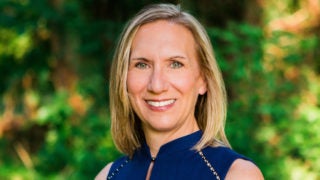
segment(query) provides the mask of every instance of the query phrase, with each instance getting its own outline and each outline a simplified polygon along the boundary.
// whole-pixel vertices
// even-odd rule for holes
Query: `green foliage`
[[[293,179],[297,177],[314,179],[319,176],[319,162],[316,157],[320,152],[319,148],[319,134],[316,129],[320,124],[319,103],[320,85],[314,68],[318,63],[314,54],[319,46],[319,38],[312,36],[302,38],[291,33],[281,32],[275,32],[269,37],[265,36],[260,28],[242,24],[230,24],[227,29],[208,29],[216,51],[216,55],[223,72],[229,97],[229,104],[227,126],[227,133],[234,148],[238,151],[251,157],[259,166],[267,178]]]
[[[110,136],[108,123],[109,115],[107,109],[107,96],[108,92],[106,76],[116,38],[123,24],[109,21],[95,21],[85,16],[84,10],[81,3],[74,1],[69,1],[62,4],[49,4],[45,1],[8,1],[1,1],[0,8],[2,13],[0,17],[0,67],[2,74],[0,89],[2,100],[0,104],[0,120],[8,130],[1,129],[1,155],[6,153],[10,155],[0,159],[1,168],[0,177],[7,179],[15,178],[32,179],[45,177],[51,179],[92,179],[105,164],[120,155],[115,149]],[[21,142],[28,155],[17,155],[17,149],[12,147]],[[2,166],[6,166],[19,169],[18,173],[13,171],[9,168],[3,170]],[[31,165],[22,160],[30,157],[32,161]],[[14,113],[15,117],[9,117],[4,114]],[[18,123],[17,126],[11,126],[11,122]]]
[[[115,159],[121,155],[115,148],[109,131],[110,127],[108,107],[108,75],[115,44],[125,21],[143,5],[156,1],[144,1],[132,3],[134,1],[73,1],[1,0],[0,5],[0,98],[0,179],[92,179],[105,164]],[[226,129],[230,142],[235,150],[253,159],[259,166],[267,179],[316,179],[320,177],[319,144],[320,134],[317,129],[320,125],[320,62],[318,61],[320,44],[319,37],[312,34],[298,34],[281,31],[266,32],[262,27],[257,27],[240,21],[231,23],[227,18],[224,22],[208,22],[208,24],[222,24],[226,26],[207,29],[215,50],[217,60],[222,70],[227,89],[229,102]],[[197,12],[205,18],[206,12],[194,1],[185,1],[191,12]],[[289,0],[284,2],[293,11],[298,7],[298,3]],[[279,12],[269,9],[270,17],[277,16]],[[192,9],[195,4],[199,9]]]

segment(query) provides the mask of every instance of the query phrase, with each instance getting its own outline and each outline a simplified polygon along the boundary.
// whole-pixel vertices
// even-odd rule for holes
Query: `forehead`
[[[167,45],[160,48],[167,48],[171,46],[177,46],[184,47],[188,46],[194,50],[191,51],[195,51],[195,47],[196,45],[194,37],[191,31],[185,26],[175,22],[167,20],[156,20],[158,21],[151,22],[143,25],[139,27],[133,38],[131,46],[131,50],[136,50],[142,48],[150,48],[154,46],[162,44],[163,45]]]
[[[160,33],[167,33],[165,34],[172,33],[177,33],[185,35],[187,35],[187,34],[193,38],[193,35],[189,28],[182,24],[173,20],[157,20],[155,21],[149,22],[140,26],[137,30],[135,36],[140,33],[146,33],[151,31],[154,32],[156,31]]]

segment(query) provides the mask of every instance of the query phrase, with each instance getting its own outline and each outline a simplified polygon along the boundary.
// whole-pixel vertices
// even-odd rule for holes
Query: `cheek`
[[[196,93],[197,85],[195,78],[193,74],[186,74],[178,76],[174,76],[174,78],[170,78],[173,80],[171,81],[177,89],[179,89],[180,92],[185,93]]]
[[[136,95],[136,93],[140,92],[146,85],[146,77],[144,76],[138,75],[140,74],[134,73],[129,71],[128,73],[127,80],[127,87],[128,93],[132,96]]]

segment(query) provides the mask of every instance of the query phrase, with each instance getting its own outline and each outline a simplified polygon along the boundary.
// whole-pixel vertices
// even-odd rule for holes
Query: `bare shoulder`
[[[108,163],[99,173],[95,178],[95,180],[106,180],[107,176],[107,174],[108,174],[112,164],[112,162],[110,163]]]
[[[259,180],[263,180],[264,178],[261,171],[260,170],[255,164],[249,161],[241,159],[237,159],[232,165],[227,174],[226,177],[227,180],[237,179],[241,179],[245,178],[246,179]]]

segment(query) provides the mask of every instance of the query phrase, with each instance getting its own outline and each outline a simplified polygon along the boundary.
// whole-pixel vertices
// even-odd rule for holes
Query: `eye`
[[[148,65],[147,64],[142,62],[139,62],[135,64],[135,68],[136,67],[140,69],[144,69],[148,68]]]
[[[170,65],[170,67],[175,69],[178,68],[182,67],[183,65],[183,64],[177,61],[173,61]]]

